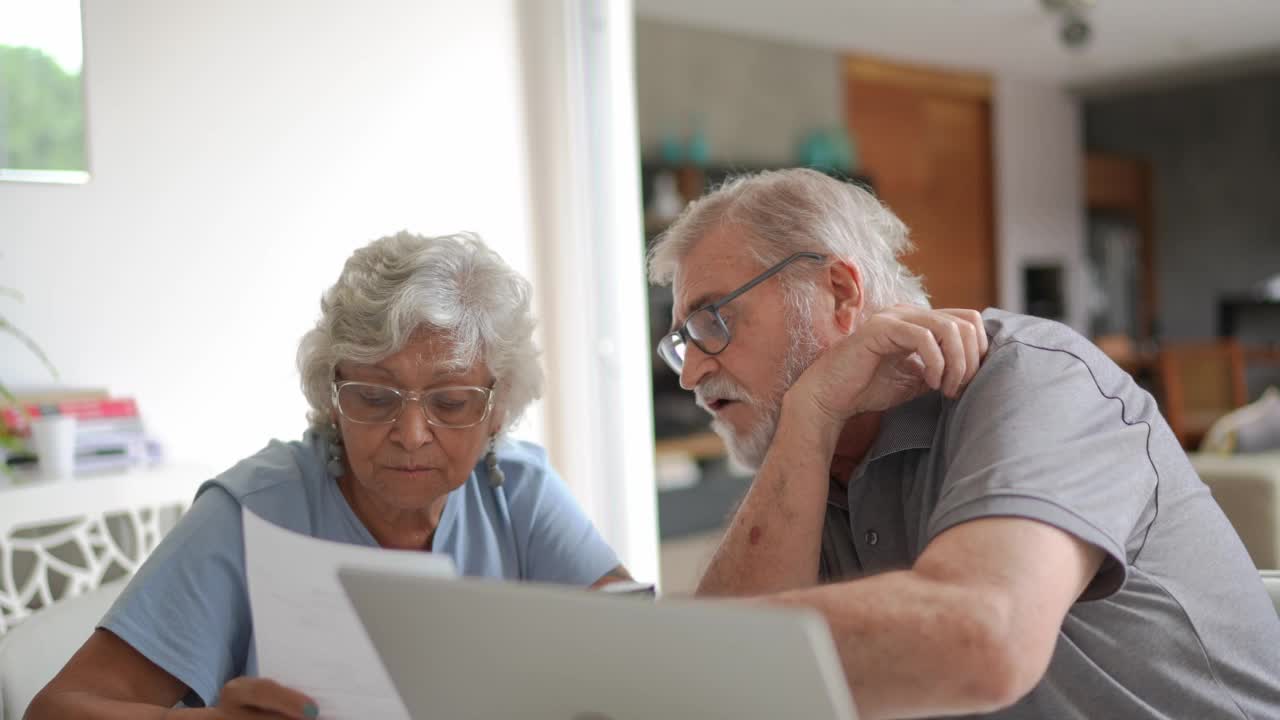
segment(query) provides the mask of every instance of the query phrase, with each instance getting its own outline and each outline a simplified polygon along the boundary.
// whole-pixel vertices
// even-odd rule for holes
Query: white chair
[[[20,624],[36,608],[46,608],[68,597],[75,597],[121,576],[133,574],[187,508],[201,482],[214,475],[200,466],[163,465],[116,473],[81,477],[52,483],[22,476],[22,482],[0,487],[0,567],[8,570],[0,573],[0,636]]]
[[[65,664],[90,635],[128,581],[123,578],[103,585],[85,594],[63,600],[32,615],[0,638],[0,720],[20,720],[34,697]]]
[[[1268,591],[1273,602],[1276,607],[1277,613],[1280,614],[1280,570],[1263,570],[1261,573],[1264,585]]]
[[[1244,544],[1255,566],[1259,568],[1280,568],[1280,451],[1226,455],[1217,455],[1209,453],[1190,453],[1188,457]]]

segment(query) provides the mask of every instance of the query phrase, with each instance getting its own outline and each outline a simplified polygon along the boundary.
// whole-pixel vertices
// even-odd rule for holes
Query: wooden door
[[[991,139],[990,80],[982,75],[943,72],[851,56],[846,63],[846,119],[858,145],[861,172],[871,176],[879,196],[908,226],[918,250],[904,260],[913,271],[923,275],[934,307],[986,308],[997,303]]]
[[[1138,234],[1138,288],[1136,341],[1143,346],[1155,336],[1155,321],[1158,295],[1155,274],[1155,246],[1152,201],[1151,172],[1148,163],[1142,159],[1095,152],[1086,154],[1085,193],[1087,207],[1090,213],[1116,213],[1135,224]]]

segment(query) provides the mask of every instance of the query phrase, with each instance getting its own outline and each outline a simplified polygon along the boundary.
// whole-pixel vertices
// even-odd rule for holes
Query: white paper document
[[[338,570],[345,567],[389,570],[410,575],[457,576],[452,561],[446,555],[365,547],[317,539],[275,526],[245,508],[243,512],[245,556],[249,598],[260,675],[307,694],[317,702],[321,718],[334,720],[381,719],[409,720],[409,715],[338,580]]]

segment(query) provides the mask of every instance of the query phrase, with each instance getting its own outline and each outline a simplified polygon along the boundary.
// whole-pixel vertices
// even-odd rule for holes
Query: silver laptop
[[[682,718],[857,720],[850,695],[828,628],[817,613],[748,606],[736,603],[653,600],[548,586],[478,580],[417,577],[370,569],[344,569],[339,572],[341,582],[413,719],[628,720]]]

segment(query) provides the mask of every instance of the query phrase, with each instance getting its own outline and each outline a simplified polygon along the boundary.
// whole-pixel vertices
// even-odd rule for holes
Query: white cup
[[[76,417],[67,415],[37,417],[32,420],[31,435],[38,462],[39,474],[46,479],[63,479],[72,478],[74,471],[76,431]]]

